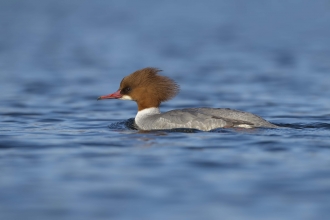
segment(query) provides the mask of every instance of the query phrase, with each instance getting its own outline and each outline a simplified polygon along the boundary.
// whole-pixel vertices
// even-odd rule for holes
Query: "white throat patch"
[[[126,95],[124,95],[119,99],[122,100],[133,100],[130,96]]]

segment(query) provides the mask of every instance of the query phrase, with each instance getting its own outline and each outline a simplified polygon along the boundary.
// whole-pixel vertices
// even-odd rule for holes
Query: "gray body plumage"
[[[135,120],[135,121],[139,129],[144,130],[158,130],[162,129],[185,128],[196,129],[200,130],[207,131],[217,128],[228,128],[232,127],[253,128],[257,127],[272,128],[276,128],[279,127],[269,122],[254,114],[226,108],[194,108],[173,110],[165,113],[160,113],[158,108],[153,108],[144,113],[139,115],[139,112]]]

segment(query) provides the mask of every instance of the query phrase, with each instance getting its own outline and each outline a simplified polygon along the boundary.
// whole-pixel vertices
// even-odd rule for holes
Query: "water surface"
[[[330,77],[330,18],[328,1],[264,1],[204,1],[198,4],[187,1],[92,1],[0,1],[0,75],[1,101],[0,116],[0,219],[234,219],[322,219],[330,214]],[[176,80],[182,86],[178,97],[160,106],[162,111],[180,108],[199,107],[227,107],[255,113],[284,128],[278,129],[217,129],[211,132],[158,131],[142,132],[129,128],[127,119],[134,118],[137,109],[134,102],[116,100],[96,101],[97,97],[117,90],[121,79],[133,71],[148,66],[163,68],[163,74]]]

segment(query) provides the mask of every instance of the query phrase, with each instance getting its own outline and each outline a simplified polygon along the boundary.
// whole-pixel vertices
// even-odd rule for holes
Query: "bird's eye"
[[[123,90],[124,93],[128,93],[131,89],[130,87],[125,87]]]

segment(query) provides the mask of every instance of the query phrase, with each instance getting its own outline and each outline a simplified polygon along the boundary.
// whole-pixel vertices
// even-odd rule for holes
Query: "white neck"
[[[150,116],[154,115],[159,114],[161,113],[158,107],[150,107],[152,108],[148,108],[138,111],[138,112],[135,118],[135,123],[139,126],[143,120],[149,116]]]

